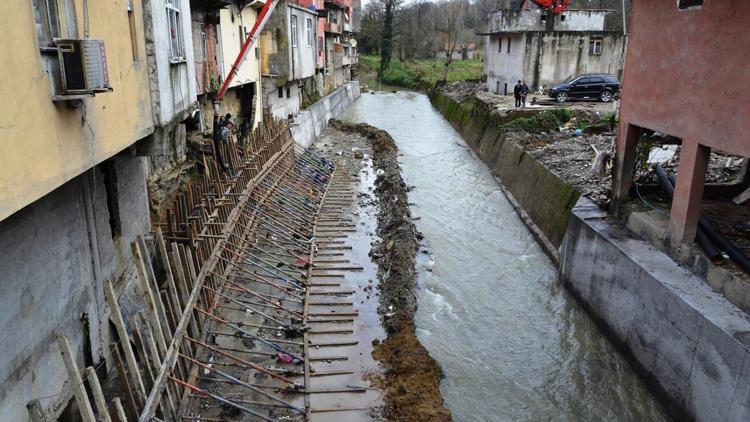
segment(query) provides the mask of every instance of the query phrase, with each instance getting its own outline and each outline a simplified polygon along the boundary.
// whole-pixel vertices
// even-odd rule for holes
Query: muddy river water
[[[650,421],[667,420],[662,409],[630,367],[601,333],[584,311],[557,281],[556,269],[535,242],[500,190],[489,170],[471,151],[460,136],[431,105],[426,95],[410,92],[388,93],[364,94],[341,118],[345,120],[367,123],[389,131],[400,149],[403,177],[413,188],[409,194],[416,226],[425,235],[424,250],[419,252],[418,305],[416,323],[420,340],[443,368],[445,376],[440,389],[456,421]],[[431,271],[427,270],[430,256],[435,260]]]

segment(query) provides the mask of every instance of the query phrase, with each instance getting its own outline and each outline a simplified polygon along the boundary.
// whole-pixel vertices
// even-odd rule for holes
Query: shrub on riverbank
[[[426,90],[435,85],[438,80],[442,79],[444,70],[444,61],[440,59],[416,59],[405,61],[392,61],[389,69],[384,74],[380,83],[387,85],[402,87],[412,89]],[[483,72],[483,62],[479,60],[458,60],[450,64],[447,78],[448,82],[481,79]],[[377,86],[377,71],[379,67],[380,58],[376,56],[360,56],[359,63],[361,79],[366,85]]]

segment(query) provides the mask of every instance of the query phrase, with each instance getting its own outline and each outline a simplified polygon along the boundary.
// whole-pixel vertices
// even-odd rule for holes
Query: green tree
[[[381,59],[380,68],[378,74],[378,78],[382,80],[382,76],[389,67],[392,56],[394,36],[393,22],[396,11],[401,4],[403,0],[379,0],[382,2],[384,10],[383,21],[383,35],[381,49]]]

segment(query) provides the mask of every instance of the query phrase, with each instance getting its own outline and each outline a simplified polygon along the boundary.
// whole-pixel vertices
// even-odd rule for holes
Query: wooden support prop
[[[334,407],[332,408],[315,408],[311,409],[312,414],[313,413],[338,412],[361,411],[367,411],[371,409],[368,407],[352,407],[348,408],[342,407]]]
[[[123,349],[128,367],[128,371],[133,379],[139,403],[145,403],[145,391],[144,384],[137,365],[135,357],[118,303],[111,283],[108,279],[105,283],[105,295],[110,307],[113,321]]]
[[[358,312],[343,312],[339,313],[309,313],[310,316],[330,316],[334,317],[339,316],[359,316]]]
[[[110,343],[110,349],[111,355],[114,361],[121,387],[126,396],[126,405],[128,408],[128,412],[131,418],[137,418],[138,412],[138,408],[136,402],[136,396],[133,390],[121,356],[117,344],[113,342],[114,343]]]
[[[340,342],[318,343],[310,343],[309,346],[312,347],[343,347],[354,346],[358,344],[360,342],[356,341],[351,341],[349,342]]]
[[[310,357],[309,360],[312,361],[320,361],[324,362],[327,361],[345,361],[349,359],[348,356],[342,355],[340,356],[330,356]]]
[[[92,393],[99,418],[100,421],[105,422],[111,422],[111,420],[103,393],[96,372],[93,367],[87,367],[85,370],[86,377],[88,381]]]
[[[57,332],[56,335],[60,350],[71,385],[73,386],[77,405],[80,411],[81,417],[84,422],[96,422],[95,416],[84,385],[79,370],[72,353],[68,340],[62,333]]]
[[[122,405],[119,397],[115,397],[112,402],[115,412],[116,417],[117,415],[118,422],[128,422],[128,420],[125,412]]]
[[[334,371],[324,371],[312,372],[311,376],[314,377],[334,376],[341,375],[345,375],[352,374],[355,372],[352,370],[336,370]]]
[[[158,310],[155,299],[155,295],[151,288],[145,265],[144,257],[139,249],[137,240],[131,244],[131,248],[136,261],[136,265],[138,272],[138,277],[140,284],[145,305],[148,312],[151,324],[155,331],[157,344],[162,356],[166,351],[166,342],[162,327]]]

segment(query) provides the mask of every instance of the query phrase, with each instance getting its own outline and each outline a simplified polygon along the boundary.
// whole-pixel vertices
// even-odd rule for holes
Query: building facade
[[[616,154],[616,170],[613,191],[616,204],[627,199],[632,182],[632,175],[639,135],[644,128],[681,138],[682,147],[670,219],[670,233],[673,244],[692,241],[695,237],[698,217],[700,212],[707,164],[712,149],[750,158],[750,122],[742,111],[750,109],[750,77],[747,52],[750,45],[750,12],[741,1],[689,0],[671,1],[642,0],[634,2],[631,33],[625,67]]]
[[[266,26],[260,40],[262,58],[261,69],[263,77],[263,88],[265,112],[278,119],[285,119],[298,113],[301,108],[315,101],[320,95],[315,77],[316,73],[318,53],[318,7],[313,0],[282,0]]]
[[[500,94],[507,94],[518,80],[525,80],[532,89],[563,82],[577,75],[588,73],[610,73],[620,77],[624,57],[625,38],[622,32],[608,29],[606,17],[610,12],[606,10],[569,10],[560,15],[549,16],[536,6],[515,7],[492,12],[488,28],[482,35],[486,35],[484,71],[488,90]]]
[[[352,67],[357,65],[356,41],[353,35],[359,30],[361,13],[359,0],[285,0],[280,2],[274,14],[270,19],[260,39],[262,63],[264,113],[278,119],[294,117],[304,108],[352,79]]]
[[[107,361],[107,347],[111,339],[102,284],[111,279],[120,295],[136,284],[131,282],[135,268],[130,247],[136,236],[148,233],[150,226],[146,184],[148,160],[136,154],[136,144],[151,137],[157,124],[152,102],[144,1],[16,0],[0,3],[1,31],[11,42],[0,47],[4,56],[10,58],[0,78],[5,100],[0,107],[0,140],[3,146],[0,171],[0,267],[5,273],[0,281],[0,320],[5,334],[0,341],[0,420],[15,421],[29,420],[28,401],[46,396],[40,403],[54,415],[62,412],[71,397],[60,392],[67,377],[56,339],[57,332],[68,337],[77,361],[89,366]]]

